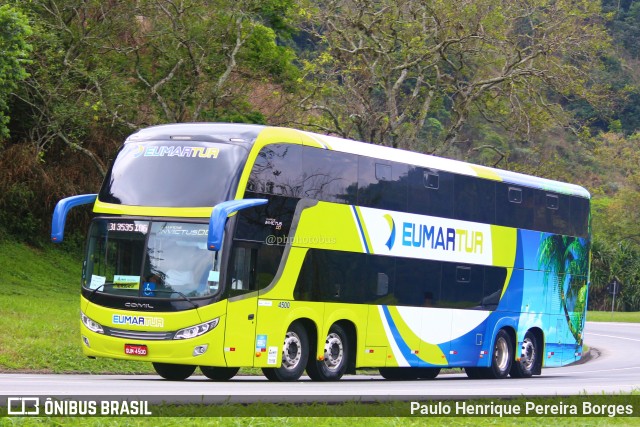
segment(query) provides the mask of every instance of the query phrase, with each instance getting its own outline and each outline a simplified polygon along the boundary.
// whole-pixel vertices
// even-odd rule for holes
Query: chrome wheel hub
[[[327,337],[325,342],[324,353],[324,362],[326,366],[329,370],[335,370],[339,369],[342,363],[344,355],[343,345],[339,335],[334,333],[330,333]]]

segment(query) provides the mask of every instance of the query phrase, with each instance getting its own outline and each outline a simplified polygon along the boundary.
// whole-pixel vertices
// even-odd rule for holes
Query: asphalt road
[[[589,360],[568,367],[543,369],[542,375],[527,379],[483,380],[470,380],[463,374],[440,375],[436,380],[408,381],[387,381],[376,375],[364,375],[346,376],[338,383],[318,383],[303,377],[300,381],[289,383],[273,383],[262,377],[240,375],[225,383],[213,382],[198,374],[183,382],[169,382],[152,375],[68,375],[0,374],[0,396],[142,396],[152,401],[195,402],[240,402],[319,401],[332,402],[350,400],[444,399],[449,398],[527,396],[559,396],[627,392],[640,389],[640,324],[606,323],[588,323],[585,333],[585,342],[591,349]]]

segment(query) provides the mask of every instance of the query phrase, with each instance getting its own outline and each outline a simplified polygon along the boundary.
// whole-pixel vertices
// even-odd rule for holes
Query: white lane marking
[[[598,336],[602,337],[613,338],[632,341],[639,342],[640,342],[640,339],[629,338],[625,337],[616,336],[600,334],[592,333],[588,333],[588,335]]]

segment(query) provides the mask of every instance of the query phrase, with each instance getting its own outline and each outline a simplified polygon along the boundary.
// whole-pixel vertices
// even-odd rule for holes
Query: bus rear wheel
[[[532,332],[528,331],[525,335],[521,348],[521,353],[518,361],[514,362],[511,368],[510,375],[515,378],[530,378],[533,374],[533,372],[538,362],[539,352],[539,348],[536,337]]]
[[[508,376],[512,368],[512,362],[514,358],[512,341],[508,333],[504,330],[500,330],[496,336],[492,355],[491,366],[488,368],[468,367],[464,368],[465,372],[470,379],[502,379]]]
[[[234,377],[238,372],[240,368],[230,367],[220,367],[200,366],[201,372],[208,378],[215,381],[227,381]]]
[[[184,380],[192,375],[196,368],[196,366],[192,365],[170,364],[166,363],[151,362],[154,368],[158,375],[167,380],[175,381],[179,381]]]
[[[486,372],[488,378],[502,379],[507,377],[511,369],[512,362],[514,358],[512,341],[508,333],[504,330],[500,330],[496,336],[493,350],[491,367]]]
[[[346,332],[341,326],[336,324],[331,327],[325,340],[323,361],[318,361],[310,357],[307,366],[307,373],[312,380],[319,381],[337,381],[343,376],[347,369],[347,365],[350,355],[350,346]]]
[[[283,345],[282,358],[282,365],[278,368],[262,368],[262,372],[269,380],[282,382],[287,381],[295,381],[300,378],[306,367],[309,355],[309,344],[307,332],[301,324],[297,323],[292,323],[287,331]]]

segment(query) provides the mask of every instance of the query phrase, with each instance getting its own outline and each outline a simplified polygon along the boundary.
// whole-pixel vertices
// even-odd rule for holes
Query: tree
[[[100,175],[105,176],[106,162],[125,135],[141,127],[157,123],[214,120],[265,122],[264,117],[247,101],[256,81],[285,86],[295,79],[297,70],[292,64],[294,55],[291,49],[277,45],[277,31],[267,26],[273,22],[284,35],[289,31],[288,17],[295,6],[290,0],[257,1],[253,0],[204,2],[200,0],[142,0],[135,2],[106,2],[95,0],[35,0],[27,5],[36,25],[36,49],[30,77],[27,81],[17,106],[27,119],[16,129],[19,136],[35,145],[42,158],[52,145],[66,147],[89,157]],[[110,140],[111,135],[116,143],[102,148],[90,145],[95,139]]]
[[[460,2],[400,0],[331,0],[314,3],[307,10],[306,28],[318,45],[320,52],[305,64],[306,78],[315,91],[301,102],[301,107],[317,113],[307,123],[326,131],[379,144],[442,154],[464,140],[463,129],[472,115],[508,130],[518,139],[528,140],[532,134],[552,123],[571,124],[559,101],[566,96],[580,97],[592,102],[601,101],[599,87],[590,87],[589,70],[598,64],[598,53],[609,45],[597,2],[549,1],[516,2],[497,0],[469,0]]]
[[[6,114],[8,110],[8,100],[12,93],[17,87],[19,82],[28,76],[25,67],[28,62],[28,56],[31,50],[31,46],[27,41],[32,32],[25,15],[9,4],[0,6],[0,141],[9,136],[8,127],[9,118]]]

